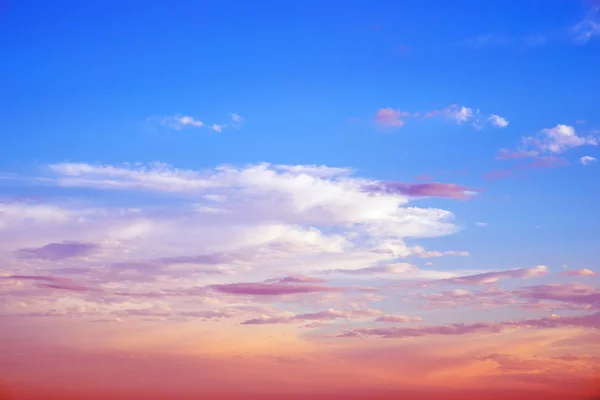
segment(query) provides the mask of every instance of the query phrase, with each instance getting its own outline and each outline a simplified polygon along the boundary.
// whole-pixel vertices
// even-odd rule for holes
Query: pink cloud
[[[6,279],[17,280],[24,281],[22,280],[38,281],[43,282],[38,285],[38,287],[43,288],[57,289],[62,290],[66,290],[78,292],[90,291],[94,291],[95,289],[85,286],[74,284],[71,279],[58,277],[48,276],[41,276],[19,275],[12,275],[3,278]]]
[[[334,292],[339,292],[343,290],[335,287],[320,285],[284,284],[277,283],[234,283],[230,284],[212,285],[211,288],[217,291],[224,293],[236,295],[247,295],[270,296],[311,293]]]
[[[386,314],[376,319],[377,322],[394,323],[401,323],[416,322],[420,322],[424,320],[420,317],[398,316],[400,315],[388,315]]]
[[[597,273],[591,270],[587,269],[582,269],[580,270],[570,270],[563,272],[563,275],[568,276],[597,276]]]
[[[387,264],[370,267],[361,268],[357,269],[342,269],[328,270],[327,272],[339,273],[343,274],[354,275],[387,274],[410,273],[415,272],[419,269],[412,264],[404,263],[393,263],[391,264]]]
[[[569,164],[568,161],[562,158],[551,156],[545,157],[539,157],[532,162],[526,164],[518,165],[514,168],[528,169],[529,168],[553,168],[565,166]]]
[[[288,276],[281,278],[277,278],[269,279],[264,282],[268,283],[272,282],[285,283],[324,283],[325,280],[318,278],[300,275],[295,275],[293,276]]]
[[[340,319],[364,319],[382,315],[384,313],[379,310],[363,308],[356,308],[345,311],[332,309],[317,312],[282,316],[264,316],[242,322],[243,325],[259,325],[282,324],[311,321],[314,322],[322,322]]]
[[[498,160],[503,160],[523,158],[532,157],[539,155],[537,151],[514,150],[509,150],[505,148],[501,148],[498,152],[495,158]]]
[[[563,317],[554,316],[544,318],[513,321],[465,324],[429,325],[417,327],[364,328],[359,328],[343,331],[335,337],[351,337],[374,336],[385,338],[397,338],[418,337],[438,335],[442,336],[465,335],[477,333],[478,334],[490,334],[499,333],[507,329],[524,328],[547,328],[576,327],[596,329],[600,329],[600,312],[581,316]]]
[[[483,190],[458,185],[434,182],[417,184],[411,184],[399,182],[379,182],[379,183],[368,186],[367,191],[375,193],[397,193],[415,197],[436,197],[458,199],[469,199]]]
[[[600,290],[587,285],[577,284],[548,284],[542,285],[531,286],[519,289],[514,292],[518,296],[531,299],[542,300],[547,300],[589,305],[593,307],[600,308]]]
[[[383,108],[377,111],[375,117],[375,122],[382,126],[387,127],[401,127],[405,124],[402,118],[410,116],[410,113],[405,112],[387,107],[389,108]]]
[[[514,171],[510,170],[495,170],[486,173],[483,175],[484,179],[489,180],[495,180],[509,177],[514,175]]]
[[[530,268],[524,268],[511,270],[491,272],[446,279],[438,281],[439,282],[468,285],[484,285],[493,284],[503,279],[516,278],[529,278],[541,276],[546,274],[548,270],[546,266],[541,265]]]
[[[58,260],[83,256],[87,255],[96,250],[98,246],[92,243],[70,242],[63,242],[59,243],[51,243],[39,248],[22,249],[18,251],[19,255],[24,258],[29,258],[45,260]]]

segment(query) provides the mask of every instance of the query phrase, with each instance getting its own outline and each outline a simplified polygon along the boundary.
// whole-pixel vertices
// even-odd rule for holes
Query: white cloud
[[[476,222],[476,225],[480,227],[485,227],[489,224],[485,222]]]
[[[584,156],[579,159],[579,160],[582,165],[590,165],[598,161],[597,160],[595,157],[589,156]]]
[[[160,124],[176,130],[181,130],[187,127],[203,128],[203,127],[220,133],[226,128],[230,128],[239,129],[244,119],[239,114],[233,113],[228,113],[231,119],[231,123],[214,124],[207,124],[193,117],[180,114],[173,116],[164,117],[159,120]]]
[[[504,118],[498,115],[497,115],[494,114],[489,117],[489,120],[494,126],[502,128],[508,126],[509,122]]]
[[[466,122],[473,117],[473,109],[466,107],[463,106],[459,108],[458,109],[451,112],[451,116],[459,123],[464,123]]]
[[[180,130],[187,126],[196,127],[201,127],[205,125],[204,123],[190,116],[186,116],[179,114],[171,117],[166,117],[162,119],[162,124],[170,127],[176,130]]]
[[[7,275],[67,276],[73,279],[72,287],[93,286],[97,291],[68,293],[90,303],[77,305],[92,311],[93,306],[101,310],[87,313],[107,319],[125,318],[132,314],[158,317],[193,315],[230,315],[229,311],[215,310],[214,300],[201,290],[205,285],[239,282],[260,282],[282,274],[307,274],[326,271],[354,270],[330,275],[368,281],[370,273],[432,280],[454,275],[448,272],[415,270],[401,259],[426,252],[443,255],[468,256],[467,252],[425,250],[419,246],[405,244],[408,239],[448,235],[458,231],[451,212],[442,209],[414,207],[403,194],[368,193],[364,189],[372,180],[356,176],[351,169],[312,165],[281,165],[261,164],[238,167],[226,165],[204,170],[181,170],[162,163],[149,164],[97,165],[82,163],[63,163],[48,166],[49,176],[33,182],[88,189],[80,192],[99,203],[79,202],[36,204],[22,202],[0,203],[0,264]],[[81,256],[62,260],[18,259],[18,249],[34,249],[61,242],[84,242],[96,245],[95,251]],[[96,190],[128,191],[137,194],[129,198],[135,207],[122,208],[103,203],[107,198],[97,195]],[[23,287],[3,286],[0,290],[31,292],[39,282],[25,279]],[[51,300],[38,306],[37,312],[59,310]],[[219,298],[219,307],[235,301],[224,295]],[[108,309],[122,302],[135,303],[122,306],[131,311]],[[51,292],[52,299],[64,297],[65,289],[60,293]],[[102,296],[106,302],[95,306],[95,296]],[[184,293],[195,293],[193,303]],[[71,307],[66,305],[59,308],[70,313]],[[155,203],[153,196],[160,196],[162,203]]]
[[[502,149],[500,153],[502,158],[525,157],[537,156],[544,154],[557,154],[562,153],[570,149],[586,145],[597,146],[599,142],[598,137],[596,133],[586,136],[579,136],[573,126],[559,124],[552,128],[541,129],[537,137],[525,137],[521,138],[522,146],[513,151]]]

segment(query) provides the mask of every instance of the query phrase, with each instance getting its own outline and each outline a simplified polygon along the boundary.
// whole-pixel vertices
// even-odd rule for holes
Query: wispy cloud
[[[597,273],[589,269],[582,269],[578,270],[568,270],[563,272],[563,275],[568,276],[585,276],[589,277],[598,275]]]
[[[581,45],[585,44],[593,38],[598,35],[600,35],[600,23],[597,19],[587,18],[572,26],[570,31],[576,43]]]
[[[584,156],[580,158],[579,161],[582,165],[590,165],[598,161],[597,160],[595,157],[589,156]]]
[[[516,321],[511,321],[492,323],[459,324],[437,325],[429,325],[417,327],[368,328],[358,328],[345,331],[336,336],[342,338],[347,337],[376,336],[384,338],[401,338],[431,336],[435,335],[446,336],[477,334],[490,334],[499,333],[506,330],[524,328],[537,328],[541,327],[548,328],[575,327],[582,327],[600,329],[600,313],[570,317],[553,317]]]
[[[231,121],[230,123],[212,124],[207,124],[191,116],[180,114],[164,117],[159,119],[160,124],[164,126],[178,131],[188,127],[197,128],[205,128],[220,133],[226,128],[230,128],[239,129],[244,119],[239,114],[233,113],[229,113]]]
[[[504,118],[495,114],[482,114],[480,110],[464,106],[453,105],[442,109],[437,109],[424,112],[409,112],[389,107],[378,110],[375,115],[374,120],[379,126],[390,128],[399,128],[405,125],[406,119],[427,119],[439,117],[444,117],[454,121],[458,124],[470,123],[476,129],[480,129],[487,124],[490,124],[501,129],[509,125],[508,121]]]
[[[88,255],[99,247],[96,244],[75,242],[63,242],[61,243],[51,243],[40,248],[22,249],[18,251],[19,256],[25,258],[32,258],[46,260],[59,260],[63,259],[83,256]]]
[[[449,184],[436,182],[411,184],[400,182],[380,182],[367,185],[364,189],[372,193],[396,193],[414,197],[437,197],[457,199],[469,199],[478,194],[482,190],[454,184]]]

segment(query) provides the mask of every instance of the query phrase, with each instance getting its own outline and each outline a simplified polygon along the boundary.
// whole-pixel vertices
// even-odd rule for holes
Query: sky
[[[221,1],[80,1],[0,0],[0,399],[331,399],[342,398],[471,399],[584,399],[600,390],[600,211],[600,116],[597,97],[600,87],[600,2],[583,0]]]

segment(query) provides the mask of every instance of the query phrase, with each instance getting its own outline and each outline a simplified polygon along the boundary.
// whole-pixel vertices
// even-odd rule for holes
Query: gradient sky
[[[71,399],[276,398],[407,398],[422,399],[579,398],[596,391],[600,364],[600,211],[600,111],[600,2],[582,0],[438,1],[56,1],[0,1],[0,399]]]

